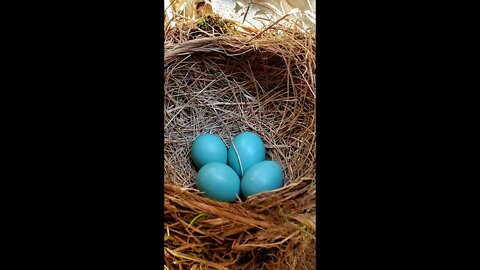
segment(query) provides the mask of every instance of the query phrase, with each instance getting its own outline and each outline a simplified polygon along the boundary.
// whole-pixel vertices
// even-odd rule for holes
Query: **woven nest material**
[[[165,269],[315,269],[316,196],[315,185],[316,170],[315,107],[315,36],[277,26],[262,32],[248,33],[232,30],[219,33],[190,24],[177,26],[165,32],[164,84],[164,146],[165,203],[164,210],[164,248]],[[226,203],[216,201],[203,197],[194,186],[196,171],[191,159],[191,145],[197,136],[204,133],[212,133],[222,137],[228,148],[234,136],[244,131],[254,131],[265,141],[267,159],[276,161],[282,166],[285,177],[285,186],[281,189],[253,196],[242,202]]]

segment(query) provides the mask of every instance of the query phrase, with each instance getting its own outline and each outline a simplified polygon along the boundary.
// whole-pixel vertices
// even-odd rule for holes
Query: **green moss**
[[[197,21],[197,27],[201,28],[201,29],[205,28],[206,24],[206,23],[205,19],[201,18]]]
[[[234,24],[231,20],[227,20],[218,15],[214,14],[208,14],[199,18],[196,22],[196,26],[203,31],[211,33],[211,32],[223,34],[231,33],[234,29]]]

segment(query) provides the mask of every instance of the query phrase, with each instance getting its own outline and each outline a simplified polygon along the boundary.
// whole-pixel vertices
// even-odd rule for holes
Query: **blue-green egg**
[[[199,169],[203,166],[209,163],[213,162],[217,162],[225,164],[227,163],[227,148],[222,139],[215,135],[211,134],[202,134],[195,139],[192,146],[192,158],[195,165]]]
[[[197,175],[196,181],[196,185],[199,190],[203,192],[206,197],[220,201],[227,202],[233,202],[237,200],[237,197],[240,193],[240,179],[234,170],[225,164],[221,163],[214,162],[207,164],[200,169]]]
[[[263,161],[256,164],[249,169],[244,175],[241,181],[241,190],[244,196],[246,197],[260,193],[277,189],[282,187],[284,178],[281,166],[277,162],[273,161]]]
[[[263,142],[261,138],[256,134],[252,132],[243,132],[236,136],[228,150],[228,164],[236,171],[239,176],[242,176],[251,167],[257,163],[265,160],[265,147]],[[240,163],[237,156],[237,152],[240,159]]]

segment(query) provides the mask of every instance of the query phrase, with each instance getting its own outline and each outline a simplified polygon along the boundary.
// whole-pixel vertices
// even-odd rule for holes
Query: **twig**
[[[263,30],[247,41],[247,43],[251,41],[259,36],[263,33],[271,28],[290,15],[291,14],[287,14],[283,16],[276,21],[272,24]]]
[[[251,3],[251,1],[249,1],[245,14],[242,21],[242,24],[244,24],[247,14],[248,14]]]

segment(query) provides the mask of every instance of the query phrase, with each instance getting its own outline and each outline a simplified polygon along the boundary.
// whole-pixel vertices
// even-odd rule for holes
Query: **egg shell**
[[[196,138],[192,145],[192,158],[195,165],[198,169],[209,163],[213,162],[217,162],[225,164],[227,163],[227,148],[221,138],[215,135],[211,134],[202,134]]]
[[[198,189],[203,192],[206,197],[220,201],[227,202],[233,202],[237,200],[237,195],[240,195],[240,179],[234,170],[225,164],[221,163],[213,162],[214,163],[209,163],[202,167],[197,174],[196,183]]]
[[[263,142],[260,137],[256,134],[252,132],[243,132],[236,136],[228,150],[228,164],[236,171],[239,176],[241,176],[251,167],[259,162],[265,160],[265,147]],[[241,169],[240,165],[235,148],[236,148],[242,165]],[[233,145],[235,145],[234,149]]]
[[[241,181],[241,190],[244,196],[246,197],[263,192],[268,191],[274,190],[282,187],[284,178],[281,166],[277,162],[273,161],[263,161],[256,164],[249,169],[244,175]]]

